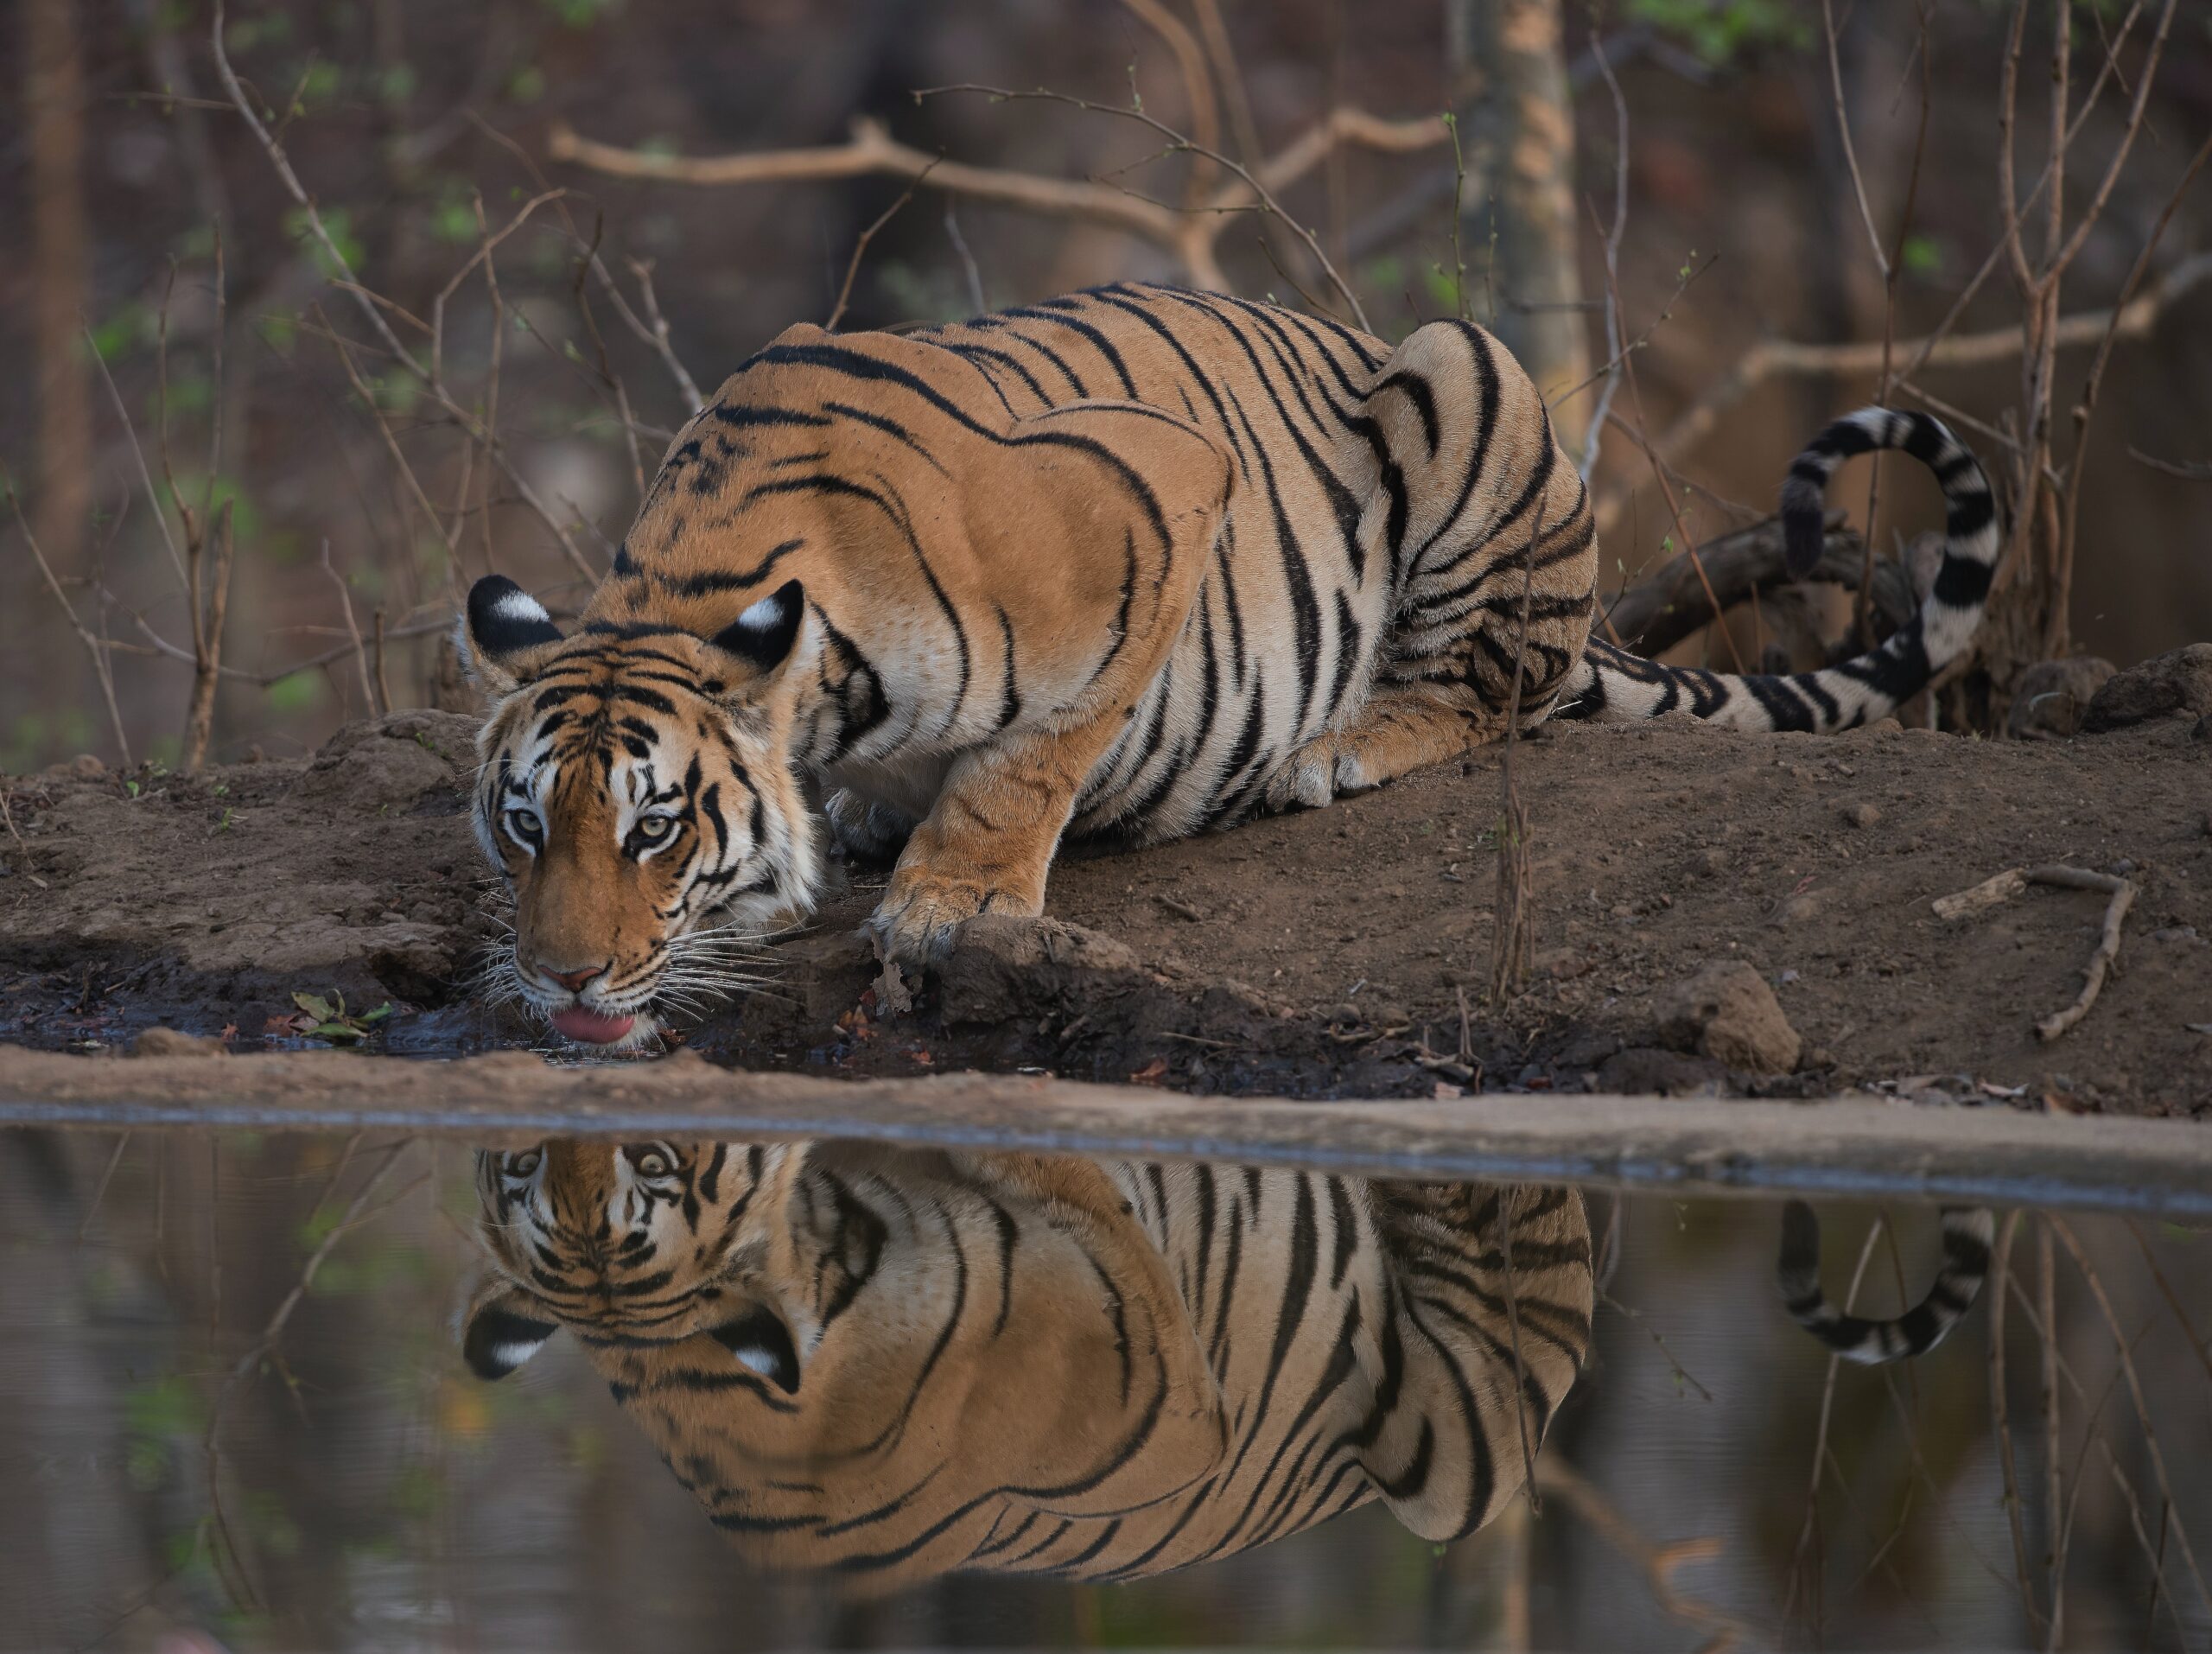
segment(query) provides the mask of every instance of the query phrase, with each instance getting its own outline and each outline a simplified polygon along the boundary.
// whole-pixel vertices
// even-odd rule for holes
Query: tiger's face
[[[772,1266],[760,1226],[747,1224],[768,1173],[770,1152],[757,1145],[550,1142],[517,1151],[480,1151],[476,1170],[482,1235],[496,1270],[467,1317],[463,1353],[480,1377],[498,1377],[520,1365],[563,1325],[589,1342],[620,1347],[677,1345],[703,1334],[722,1345],[741,1366],[787,1393],[797,1389],[798,1364],[787,1308],[758,1281]]]
[[[633,1047],[654,1039],[670,1015],[745,984],[760,934],[810,907],[819,872],[814,827],[788,755],[790,709],[782,667],[800,640],[806,604],[796,582],[760,601],[712,639],[671,629],[596,625],[565,639],[544,609],[510,582],[493,576],[472,590],[461,643],[474,673],[499,698],[481,734],[473,815],[479,843],[514,896],[513,949],[503,983],[570,1040],[608,1049]]]

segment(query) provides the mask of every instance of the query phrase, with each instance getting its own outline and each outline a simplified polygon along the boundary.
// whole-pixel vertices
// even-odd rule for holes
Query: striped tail
[[[1820,1285],[1820,1234],[1817,1218],[1806,1203],[1792,1199],[1785,1207],[1777,1278],[1789,1315],[1845,1359],[1864,1365],[1876,1365],[1921,1355],[1936,1346],[1962,1318],[1980,1292],[1989,1267],[1993,1229],[1993,1213],[1984,1208],[1945,1208],[1941,1218],[1944,1263],[1929,1294],[1917,1304],[1894,1320],[1873,1320],[1842,1314],[1830,1306]]]
[[[1947,541],[1934,588],[1913,620],[1875,650],[1822,671],[1783,676],[1736,676],[1660,665],[1592,637],[1560,697],[1557,718],[1630,722],[1682,709],[1712,722],[1745,729],[1823,733],[1853,728],[1891,713],[1967,651],[1980,622],[2001,544],[1995,498],[1978,459],[1942,422],[1924,414],[1868,408],[1839,420],[1813,442],[1791,466],[1780,498],[1787,569],[1795,578],[1808,574],[1821,553],[1826,484],[1842,461],[1879,449],[1900,449],[1927,464],[1942,487],[1947,504]]]

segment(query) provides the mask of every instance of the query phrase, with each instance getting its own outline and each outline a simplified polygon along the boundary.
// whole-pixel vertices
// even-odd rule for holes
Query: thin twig
[[[1700,1654],[1721,1654],[1740,1644],[1764,1644],[1768,1639],[1753,1625],[1675,1587],[1673,1576],[1684,1566],[1719,1556],[1723,1549],[1719,1539],[1708,1537],[1659,1545],[1643,1538],[1592,1485],[1555,1454],[1542,1460],[1538,1473],[1545,1489],[1571,1508],[1614,1549],[1641,1569],[1661,1611],[1674,1619],[1715,1633],[1701,1646]]]
[[[1592,47],[1615,109],[1617,142],[1614,210],[1611,226],[1605,239],[1605,263],[1607,274],[1607,296],[1604,310],[1608,363],[1599,395],[1592,410],[1580,471],[1586,485],[1594,474],[1606,422],[1626,364],[1621,341],[1622,324],[1618,297],[1618,256],[1628,213],[1630,131],[1628,108],[1620,84],[1608,57],[1605,41]]]
[[[107,654],[111,646],[93,633],[79,618],[54,572],[40,547],[10,480],[0,478],[0,492],[3,492],[48,588],[89,655],[103,695],[124,767],[132,767],[130,751],[116,695],[111,665]]]
[[[823,325],[825,331],[835,333],[844,315],[856,277],[867,249],[873,239],[911,200],[914,193],[928,177],[938,163],[933,162],[915,176],[904,192],[860,233],[855,245],[833,308]]]
[[[1842,1358],[1833,1352],[1828,1358],[1816,1431],[1814,1459],[1804,1515],[1793,1561],[1795,1574],[1785,1617],[1795,1602],[1799,1581],[1807,1577],[1806,1555],[1820,1545],[1820,1492],[1829,1455],[1828,1439]],[[1847,1314],[1852,1311],[1885,1225],[1878,1217],[1870,1228],[1855,1266],[1843,1305]],[[1809,1575],[1817,1592],[1820,1573],[1817,1562]]]
[[[2117,957],[2125,919],[2139,888],[2128,879],[2063,867],[2044,867],[2028,873],[2030,882],[2109,893],[2098,947],[2085,969],[2083,989],[2069,1007],[2037,1021],[2037,1036],[2047,1043],[2057,1039],[2082,1020],[2094,1003]]]
[[[1524,1490],[1531,1517],[1541,1517],[1541,1506],[1536,1483],[1535,1449],[1526,1402],[1526,1372],[1519,1333],[1516,1285],[1512,1256],[1511,1190],[1501,1192],[1497,1205],[1498,1233],[1510,1345],[1514,1368],[1514,1390],[1518,1437],[1523,1461]]]
[[[329,539],[326,536],[321,542],[320,565],[323,573],[336,589],[360,685],[366,716],[375,716],[377,702],[365,643],[355,618],[346,583],[332,563]]]

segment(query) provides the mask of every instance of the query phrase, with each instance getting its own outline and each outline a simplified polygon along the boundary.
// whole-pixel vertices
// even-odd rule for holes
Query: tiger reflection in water
[[[1580,1193],[1567,1188],[1383,1183],[1302,1173],[821,1144],[553,1143],[479,1157],[484,1237],[497,1263],[463,1313],[463,1353],[479,1376],[503,1377],[565,1327],[711,1518],[767,1566],[832,1568],[888,1583],[961,1569],[1111,1580],[1165,1572],[1287,1536],[1380,1496],[1405,1526],[1437,1542],[1472,1532],[1510,1500],[1586,1349],[1592,1300],[1590,1237]]]

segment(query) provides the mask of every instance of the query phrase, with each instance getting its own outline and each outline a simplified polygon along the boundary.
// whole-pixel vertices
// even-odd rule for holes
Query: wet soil
[[[1532,824],[1534,973],[1528,989],[1496,1011],[1484,1007],[1495,904],[1498,760],[1488,754],[1332,806],[1141,853],[1071,850],[1054,873],[1046,926],[987,921],[906,1008],[853,936],[884,870],[843,864],[816,924],[781,945],[779,989],[718,1012],[684,1037],[713,1061],[839,1075],[889,1076],[972,1067],[1283,1096],[1450,1094],[1462,1088],[1821,1096],[1859,1085],[1916,1097],[2152,1114],[2212,1111],[2212,745],[2186,714],[2070,741],[1986,742],[1883,725],[1841,737],[1744,736],[1672,720],[1625,729],[1559,727],[1522,747],[1517,762]],[[72,768],[6,782],[10,830],[0,842],[0,1040],[65,1051],[116,1048],[158,1025],[253,1049],[302,1045],[293,995],[342,996],[349,1015],[391,1005],[365,1044],[397,1053],[448,1054],[543,1040],[542,1033],[472,994],[471,978],[502,934],[499,898],[474,846],[465,804],[473,727],[460,716],[410,712],[346,728],[312,760],[232,767],[194,777]],[[1796,1073],[1751,1077],[1663,1042],[1654,997],[1714,959],[1745,961],[1770,984],[1804,1046]],[[2101,894],[2037,887],[1977,916],[1946,923],[1929,904],[2006,868],[2055,862],[2122,872],[2139,887],[2115,976],[2080,1026],[2045,1045],[2032,1025],[2075,996],[2104,913]]]

